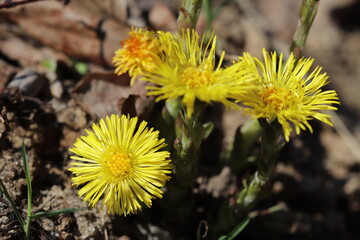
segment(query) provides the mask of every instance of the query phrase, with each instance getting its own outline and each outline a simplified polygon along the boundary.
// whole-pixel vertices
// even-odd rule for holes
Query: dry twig
[[[1,4],[0,5],[0,9],[7,8],[12,8],[20,5],[24,5],[30,3],[42,1],[45,1],[43,0],[23,0],[19,1],[5,0],[5,2]],[[64,3],[64,5],[68,4],[70,0],[56,0]]]

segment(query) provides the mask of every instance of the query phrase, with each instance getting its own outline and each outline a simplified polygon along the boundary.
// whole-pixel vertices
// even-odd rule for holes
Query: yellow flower
[[[312,133],[312,128],[308,121],[313,119],[317,119],[331,125],[330,115],[320,112],[324,110],[336,110],[337,108],[330,105],[335,104],[340,104],[336,93],[333,89],[324,91],[320,89],[327,84],[328,76],[324,73],[320,74],[322,67],[317,67],[307,76],[313,62],[312,58],[302,58],[297,62],[292,53],[288,59],[284,64],[282,53],[278,58],[276,52],[270,53],[263,49],[264,62],[246,52],[244,56],[239,58],[239,62],[234,64],[241,69],[251,69],[251,76],[256,79],[256,85],[250,90],[238,97],[238,101],[242,101],[243,105],[247,107],[244,111],[254,116],[254,118],[266,118],[269,123],[276,119],[282,126],[286,141],[289,141],[289,137],[293,126],[298,135],[301,130],[309,129]]]
[[[90,207],[95,207],[102,195],[104,196],[101,207],[106,206],[108,213],[124,214],[125,215],[135,213],[142,208],[141,203],[151,208],[152,198],[161,198],[163,193],[161,189],[170,178],[167,174],[171,173],[170,161],[168,158],[170,154],[166,151],[157,151],[165,146],[164,139],[158,139],[159,132],[152,129],[148,129],[145,121],[141,122],[137,128],[138,117],[132,118],[124,116],[112,115],[100,120],[100,124],[92,124],[92,131],[86,130],[87,135],[79,138],[70,151],[79,156],[70,156],[75,162],[71,163],[73,167],[69,169],[75,176],[71,178],[75,186],[82,185],[78,193],[80,197],[84,196],[84,201],[88,201]]]
[[[236,108],[240,107],[231,100],[232,97],[233,87],[237,86],[238,89],[241,85],[238,80],[236,83],[233,76],[235,73],[234,68],[222,69],[220,67],[222,63],[224,54],[220,57],[219,63],[215,69],[215,59],[216,37],[211,39],[203,52],[203,37],[199,43],[200,37],[196,32],[189,30],[180,34],[173,35],[169,33],[158,32],[158,37],[161,44],[161,49],[165,54],[162,58],[163,61],[159,63],[154,73],[146,74],[144,80],[155,84],[157,86],[148,86],[148,95],[153,95],[157,96],[156,101],[175,99],[180,97],[186,109],[187,117],[190,117],[194,111],[194,104],[196,99],[207,103],[216,102],[220,102],[227,107],[232,107]]]
[[[132,77],[131,84],[132,84],[137,76],[144,74],[144,71],[150,71],[155,69],[156,63],[159,59],[159,43],[155,33],[144,29],[133,29],[129,34],[129,38],[120,42],[122,48],[121,48],[115,52],[115,56],[113,58],[113,63],[116,67],[115,72],[116,74],[120,75],[126,72]]]

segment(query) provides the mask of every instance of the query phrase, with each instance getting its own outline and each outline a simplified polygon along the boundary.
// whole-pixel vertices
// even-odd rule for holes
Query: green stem
[[[205,34],[204,34],[207,38],[208,40],[211,35],[212,25],[214,18],[211,0],[204,0],[204,9],[206,21],[205,26]]]
[[[208,133],[206,132],[202,123],[203,116],[206,108],[206,104],[198,101],[195,104],[195,111],[191,117],[186,116],[185,110],[181,112],[177,120],[176,127],[176,134],[177,138],[174,145],[175,153],[173,158],[175,166],[176,176],[180,184],[184,186],[190,186],[193,182],[196,175],[197,168],[197,164],[199,159],[199,150],[202,142]]]
[[[0,180],[0,191],[4,194],[6,198],[9,202],[12,208],[17,219],[24,230],[25,232],[25,223],[20,213],[20,212],[15,205],[15,204],[12,199],[6,188],[1,179]]]
[[[30,235],[31,218],[32,210],[32,188],[31,181],[30,170],[27,159],[25,146],[26,145],[22,144],[22,156],[25,174],[27,185],[27,217],[25,227],[25,235],[26,239],[29,239]]]
[[[276,164],[277,157],[284,144],[283,134],[281,125],[276,120],[270,123],[268,123],[266,119],[259,119],[259,122],[262,128],[261,141],[260,157],[258,165],[259,173],[263,178],[267,181],[271,175]]]
[[[260,156],[258,162],[258,170],[252,176],[247,179],[243,181],[243,189],[239,193],[237,199],[237,207],[238,215],[243,216],[246,214],[261,197],[264,193],[264,187],[268,181],[275,167],[278,154],[284,145],[284,141],[283,139],[281,125],[276,121],[268,123],[266,119],[259,119],[259,122],[262,128],[261,133],[261,139]]]
[[[290,47],[290,51],[295,53],[294,54],[297,59],[301,56],[301,53],[306,41],[308,34],[313,22],[317,12],[319,0],[303,0],[300,8],[299,15],[299,20],[297,28],[294,34],[292,42]]]
[[[182,29],[195,29],[197,23],[201,8],[202,4],[202,0],[183,0],[181,9],[179,15],[178,21],[179,27],[179,32],[182,32]]]

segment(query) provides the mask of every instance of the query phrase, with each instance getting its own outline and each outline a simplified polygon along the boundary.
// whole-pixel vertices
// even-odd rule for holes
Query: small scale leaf
[[[207,139],[212,132],[214,128],[214,124],[212,122],[208,122],[204,124],[203,123],[204,133],[204,139]]]

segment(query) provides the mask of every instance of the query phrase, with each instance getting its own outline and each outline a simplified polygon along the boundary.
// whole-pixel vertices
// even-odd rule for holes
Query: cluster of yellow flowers
[[[194,105],[196,100],[208,103],[219,102],[228,108],[242,109],[255,118],[265,118],[268,122],[277,121],[282,125],[285,138],[288,142],[293,126],[297,134],[306,128],[312,131],[309,120],[317,119],[331,125],[330,115],[319,111],[337,109],[331,104],[340,104],[335,90],[321,90],[326,85],[328,76],[318,67],[309,74],[313,59],[303,58],[297,61],[293,54],[283,63],[283,54],[269,53],[263,49],[263,61],[246,53],[230,66],[222,68],[224,52],[215,65],[216,36],[212,36],[208,44],[194,31],[188,30],[179,35],[161,31],[154,32],[143,29],[133,29],[129,34],[129,38],[121,42],[122,48],[117,51],[113,61],[118,75],[128,72],[134,82],[137,77],[152,83],[148,87],[148,94],[156,96],[156,101],[180,98],[186,110],[186,117],[190,118],[194,111]],[[170,178],[171,168],[170,153],[166,151],[158,151],[166,145],[163,139],[158,139],[159,132],[147,128],[144,121],[138,125],[138,118],[113,115],[92,126],[92,131],[86,129],[87,135],[78,139],[70,151],[78,155],[70,156],[75,161],[69,170],[77,176],[72,178],[73,184],[82,186],[78,193],[94,208],[103,194],[102,207],[106,206],[107,212],[126,215],[134,213],[141,209],[141,202],[150,207],[154,198],[161,198],[163,193],[161,189]]]
[[[230,66],[221,69],[224,53],[220,57],[217,66],[215,62],[216,37],[212,37],[204,48],[204,40],[194,31],[188,30],[179,35],[161,31],[154,32],[143,29],[133,29],[128,40],[122,42],[123,48],[117,51],[113,61],[117,67],[116,72],[121,74],[127,71],[134,80],[138,75],[143,80],[156,84],[148,87],[148,94],[157,96],[156,101],[175,99],[180,97],[186,109],[187,116],[191,117],[194,110],[194,103],[196,99],[207,103],[219,102],[230,108],[240,109],[240,103],[245,112],[256,118],[265,118],[269,122],[276,120],[282,125],[285,138],[288,142],[293,125],[297,134],[307,128],[312,131],[309,120],[318,119],[330,125],[330,115],[318,111],[327,110],[337,110],[332,104],[339,104],[337,95],[334,90],[322,91],[322,87],[326,85],[328,77],[325,72],[321,74],[321,68],[317,67],[308,75],[313,62],[311,58],[302,58],[297,61],[292,53],[287,61],[283,63],[283,54],[270,53],[263,49],[263,61],[246,53]]]

